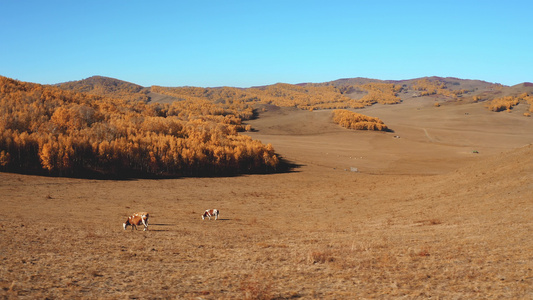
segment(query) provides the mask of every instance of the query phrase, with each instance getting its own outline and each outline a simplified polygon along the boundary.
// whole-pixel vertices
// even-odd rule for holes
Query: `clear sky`
[[[83,79],[95,75],[107,76],[143,85],[215,87],[220,86],[245,87],[278,83],[324,82],[341,78],[360,77],[397,80],[428,76],[449,76],[467,79],[477,79],[511,85],[533,80],[533,0],[481,1],[396,1],[336,1],[247,0],[241,1],[144,1],[128,0],[84,1],[0,0],[0,75],[25,81],[47,84]]]

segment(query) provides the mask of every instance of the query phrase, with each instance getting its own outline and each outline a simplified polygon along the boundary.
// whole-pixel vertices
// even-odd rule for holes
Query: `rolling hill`
[[[107,97],[132,100],[145,101],[149,101],[150,98],[147,95],[149,90],[139,85],[117,79],[101,76],[94,76],[81,80],[55,84],[61,89]]]
[[[417,84],[423,81],[427,83],[442,85],[443,89],[432,93],[434,100],[470,102],[476,97],[482,102],[490,101],[498,97],[511,96],[517,96],[524,93],[533,94],[533,84],[526,82],[512,86],[508,86],[479,80],[462,79],[453,77],[444,77],[432,76],[419,78],[400,80],[382,80],[367,78],[347,78],[321,83],[302,83],[294,85],[287,85],[279,87],[279,84],[248,88],[225,87],[201,88],[205,95],[195,95],[215,101],[224,97],[219,91],[226,89],[235,94],[246,94],[247,101],[257,101],[261,102],[262,98],[271,102],[271,95],[267,96],[263,91],[273,88],[285,98],[294,98],[298,97],[295,93],[311,94],[316,87],[335,87],[335,93],[342,94],[351,99],[360,99],[369,93],[368,86],[373,84],[394,85],[400,89],[396,96],[402,100],[420,97],[423,91],[435,87],[427,86],[415,88]],[[60,88],[68,90],[124,99],[148,101],[156,103],[170,103],[177,100],[183,99],[184,92],[167,93],[168,89],[156,86],[146,87],[116,79],[100,76],[93,76],[86,79],[56,84]],[[176,88],[174,90],[180,89],[184,90],[191,87]],[[212,99],[213,95],[217,95],[218,99]],[[306,88],[300,91],[295,87]],[[452,92],[443,94],[444,90]],[[285,106],[292,106],[290,103]]]
[[[272,145],[278,154],[294,165],[290,172],[220,177],[186,177],[170,179],[97,180],[0,173],[0,231],[3,237],[0,241],[0,298],[156,298],[249,299],[374,299],[406,298],[499,299],[531,299],[533,295],[533,218],[533,118],[525,116],[531,105],[525,97],[518,104],[498,113],[486,107],[493,99],[530,93],[531,84],[526,83],[510,87],[480,81],[430,77],[399,82],[347,79],[328,83],[266,86],[249,89],[219,88],[164,88],[156,106],[190,104],[197,101],[213,108],[231,108],[229,99],[240,99],[254,109],[253,116],[238,119],[253,130],[238,133]],[[347,104],[354,104],[378,87],[390,91],[390,84],[398,85],[401,102],[390,105],[373,104],[350,110],[383,120],[392,131],[382,132],[351,130],[335,125],[330,109],[308,109],[315,105],[302,100],[319,101],[318,95],[337,94],[348,97]],[[124,231],[121,226],[127,216],[136,211],[150,211],[149,231]],[[222,212],[218,221],[202,221],[200,214],[207,208],[217,208]],[[300,100],[299,105],[284,105],[280,98]]]

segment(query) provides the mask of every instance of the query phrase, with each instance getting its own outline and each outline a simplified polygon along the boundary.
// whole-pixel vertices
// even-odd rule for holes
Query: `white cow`
[[[202,216],[202,220],[206,219],[204,218],[207,217],[209,218],[209,221],[213,215],[217,221],[219,214],[220,211],[217,209],[209,209],[205,211]]]

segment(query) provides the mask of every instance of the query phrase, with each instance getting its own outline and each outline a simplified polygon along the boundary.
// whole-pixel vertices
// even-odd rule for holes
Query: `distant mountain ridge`
[[[137,84],[136,84],[113,78],[101,76],[93,76],[88,78],[76,81],[70,81],[68,82],[55,84],[55,86],[65,90],[70,90],[78,92],[93,94],[101,96],[106,96],[115,98],[140,100],[143,101],[149,101],[150,99],[147,95],[150,90]]]
[[[138,92],[145,88],[140,85],[133,83],[114,78],[96,75],[85,79],[72,81],[61,83],[55,84],[55,86],[63,87],[76,86],[83,86],[83,88],[77,88],[79,89],[83,89],[84,92],[88,92],[100,86],[105,87],[109,91],[114,91],[118,90],[125,89],[136,92]]]
[[[500,85],[506,87],[506,85],[475,79],[465,79],[454,77],[427,76],[418,78],[394,80],[386,80],[362,77],[344,78],[323,82],[305,82],[294,84],[295,85],[302,86],[314,84],[315,85],[322,85],[326,84],[333,85],[351,84],[354,85],[372,83],[377,82],[399,84],[404,84],[414,82],[422,79],[437,80],[447,83],[462,82],[471,82],[483,85]],[[66,87],[70,85],[84,85],[88,92],[92,87],[101,86],[106,86],[109,90],[113,90],[119,87],[126,87],[131,90],[141,91],[150,87],[144,87],[135,83],[130,82],[114,78],[99,75],[96,75],[83,79],[54,84],[55,86]],[[533,86],[533,83],[529,82],[524,82],[513,86],[522,85]],[[250,88],[259,88],[274,85],[273,83],[268,85],[254,86]],[[183,86],[175,86],[178,87],[189,87],[185,85]],[[219,88],[217,87],[203,87],[206,88]],[[247,88],[233,87],[236,88],[245,89]]]
[[[378,84],[393,84],[401,87],[402,92],[397,95],[403,100],[410,97],[415,97],[419,94],[413,86],[422,81],[431,82],[443,85],[445,89],[457,94],[462,99],[475,97],[483,101],[492,100],[499,97],[516,96],[524,93],[533,94],[533,83],[525,82],[512,86],[508,86],[497,83],[493,83],[481,80],[465,79],[454,77],[429,76],[417,78],[400,80],[384,80],[360,77],[338,79],[321,83],[275,84],[247,88],[231,87],[206,87],[197,89],[204,89],[208,95],[212,91],[217,91],[221,89],[232,89],[236,91],[249,91],[253,90],[293,86],[308,89],[314,87],[333,86],[346,96],[358,100],[369,92],[359,86]],[[168,103],[181,99],[176,96],[154,92],[154,87],[161,91],[159,86],[144,87],[140,85],[114,78],[102,76],[93,76],[85,79],[60,83],[53,85],[62,89],[127,100],[138,100],[146,102],[155,102]],[[177,88],[195,88],[182,86]]]
[[[420,80],[426,79],[430,81],[438,81],[443,82],[450,85],[470,85],[474,84],[480,86],[501,85],[497,83],[492,83],[485,81],[481,80],[463,79],[455,77],[448,77],[430,76],[417,78],[396,80],[384,80],[368,78],[361,77],[351,78],[343,78],[318,84],[328,84],[336,86],[341,85],[347,85],[345,84],[356,85],[365,84],[378,82],[379,83],[390,83],[395,84],[406,85],[411,84]]]

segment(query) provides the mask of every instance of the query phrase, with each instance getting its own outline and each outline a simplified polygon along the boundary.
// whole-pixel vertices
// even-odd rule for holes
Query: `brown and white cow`
[[[217,221],[219,214],[220,211],[216,209],[207,209],[202,216],[202,220],[206,219],[204,218],[207,217],[209,218],[209,221],[213,215]]]
[[[132,226],[132,231],[133,229],[137,230],[137,225],[144,225],[144,231],[148,230],[148,224],[149,214],[146,212],[136,212],[138,213],[133,213],[126,221],[123,225],[124,230],[126,230],[127,226]]]

